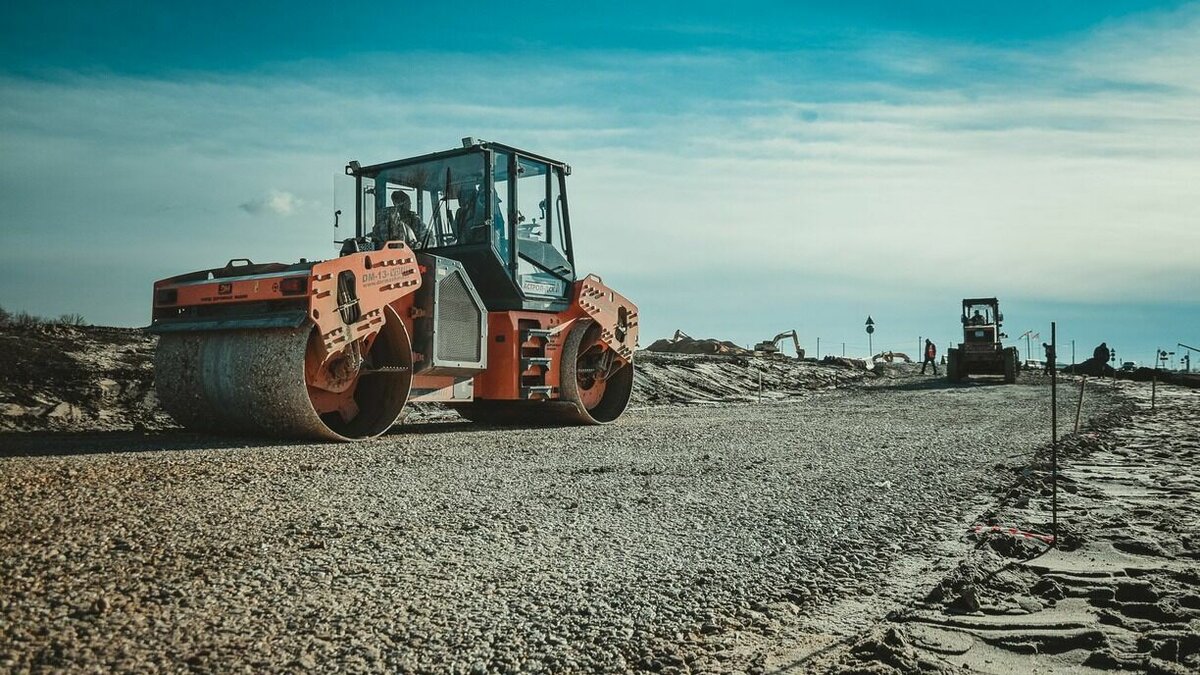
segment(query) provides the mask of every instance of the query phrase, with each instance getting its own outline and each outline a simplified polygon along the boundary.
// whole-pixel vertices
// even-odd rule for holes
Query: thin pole
[[[1072,373],[1074,373],[1074,367],[1076,363],[1075,342],[1073,338],[1071,342],[1072,348]]]
[[[845,342],[842,342],[842,357],[845,357]]]
[[[1156,399],[1156,388],[1159,357],[1160,348],[1156,348],[1154,358],[1155,364],[1152,375],[1152,411],[1155,411]]]
[[[1057,520],[1058,503],[1057,492],[1057,444],[1058,440],[1057,431],[1057,376],[1052,381],[1052,444],[1051,455],[1052,487],[1052,534],[1054,538],[1054,545],[1057,546]],[[1056,322],[1051,323],[1051,336],[1052,354],[1057,354],[1056,329]],[[1053,370],[1054,358],[1050,358],[1052,370]]]
[[[761,367],[758,372],[758,403],[761,403],[762,399],[763,380],[762,376],[762,372]]]
[[[1052,421],[1052,457],[1056,458],[1057,434],[1057,378],[1052,378],[1052,409],[1051,413]],[[1056,344],[1056,322],[1052,322],[1051,329],[1051,344],[1053,348]],[[1051,365],[1053,370],[1053,358],[1051,358]]]
[[[1086,375],[1083,375],[1080,382],[1079,398],[1077,404],[1077,409],[1074,428],[1074,433],[1078,434],[1079,432],[1082,406],[1083,404],[1086,380]]]
[[[819,335],[816,339],[816,357],[819,361],[821,357],[820,352],[820,339]]]

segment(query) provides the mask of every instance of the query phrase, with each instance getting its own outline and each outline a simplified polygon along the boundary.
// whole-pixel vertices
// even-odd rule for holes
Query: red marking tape
[[[997,533],[1006,534],[1013,536],[1034,539],[1050,544],[1054,543],[1055,537],[1051,535],[1046,535],[1020,530],[1014,527],[976,525],[970,529],[975,534]]]

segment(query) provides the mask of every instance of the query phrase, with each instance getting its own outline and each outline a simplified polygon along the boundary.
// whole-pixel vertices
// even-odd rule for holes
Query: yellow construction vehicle
[[[796,358],[803,359],[805,353],[800,345],[796,331],[794,329],[786,332],[780,333],[771,339],[760,342],[754,346],[754,351],[756,355],[772,356],[782,354],[778,344],[782,339],[790,337],[793,342],[796,354]]]

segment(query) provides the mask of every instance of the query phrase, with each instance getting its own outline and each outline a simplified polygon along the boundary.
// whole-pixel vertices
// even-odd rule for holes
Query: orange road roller
[[[440,402],[470,420],[492,424],[600,424],[615,421],[626,408],[632,389],[638,326],[637,306],[593,276],[576,275],[566,180],[572,171],[567,164],[501,144],[467,138],[461,148],[369,166],[353,161],[345,167],[355,189],[355,236],[341,241],[340,256],[331,260],[257,264],[238,258],[221,267],[167,278],[154,283],[151,330],[159,334],[155,365],[156,389],[163,407],[184,427],[197,431],[345,441],[377,437],[395,425],[409,401]]]

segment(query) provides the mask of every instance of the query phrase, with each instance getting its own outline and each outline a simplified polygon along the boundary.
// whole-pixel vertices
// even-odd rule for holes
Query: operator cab
[[[488,310],[562,311],[568,307],[575,276],[565,179],[570,173],[569,165],[504,145],[465,138],[463,148],[365,167],[351,161],[345,172],[356,179],[356,242],[367,247],[383,245],[370,236],[377,223],[389,217],[396,191],[408,195],[413,214],[408,216],[410,224],[419,220],[411,248],[462,262]]]
[[[964,327],[964,343],[993,344],[998,343],[998,332],[1003,318],[998,309],[998,300],[994,298],[963,299],[961,320]]]

